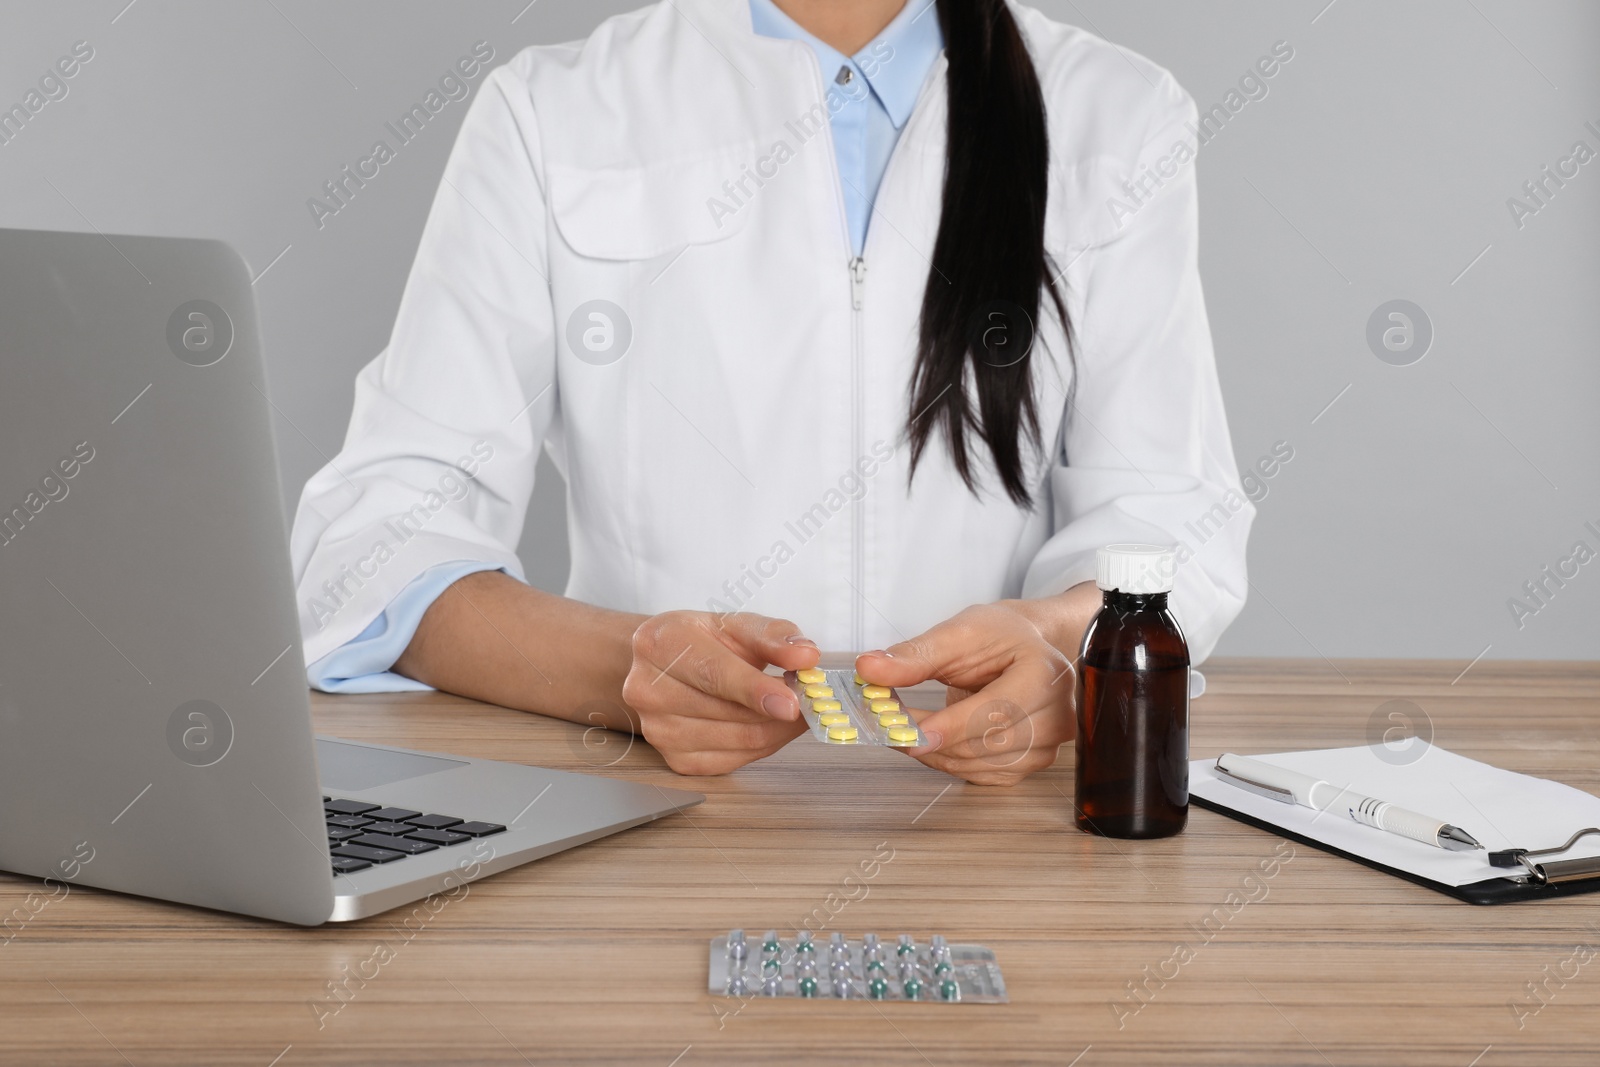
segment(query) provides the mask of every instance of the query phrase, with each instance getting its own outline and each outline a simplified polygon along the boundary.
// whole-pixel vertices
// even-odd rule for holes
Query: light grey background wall
[[[1285,441],[1294,458],[1261,483],[1260,515],[1251,542],[1253,599],[1218,650],[1225,655],[1360,656],[1594,658],[1600,651],[1600,561],[1587,563],[1535,602],[1522,588],[1572,556],[1577,541],[1600,553],[1600,160],[1577,163],[1575,144],[1600,153],[1600,7],[1589,0],[1412,0],[1038,0],[1041,8],[1168,66],[1204,110],[1221,105],[1258,58],[1287,41],[1294,55],[1201,149],[1202,264],[1237,458],[1247,468]],[[453,101],[336,215],[316,221],[306,205],[482,39],[501,62],[528,44],[579,38],[605,17],[638,5],[622,0],[494,0],[446,5],[415,0],[96,0],[0,3],[0,109],[19,102],[79,40],[93,47],[92,57],[0,151],[0,226],[223,237],[238,247],[257,274],[286,499],[340,446],[354,375],[384,344],[423,221],[466,101]],[[521,551],[536,584],[559,590],[567,568],[562,486],[546,462]],[[1413,303],[1411,348],[1396,352],[1368,341],[1369,318],[1394,299]],[[1523,183],[1544,180],[1546,193],[1532,200]],[[1544,177],[1545,166],[1567,170],[1562,186]]]

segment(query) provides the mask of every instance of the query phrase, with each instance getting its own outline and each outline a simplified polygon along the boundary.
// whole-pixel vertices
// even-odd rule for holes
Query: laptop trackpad
[[[456,760],[414,753],[392,751],[317,737],[316,752],[321,784],[325,790],[360,791],[467,765],[465,761]]]

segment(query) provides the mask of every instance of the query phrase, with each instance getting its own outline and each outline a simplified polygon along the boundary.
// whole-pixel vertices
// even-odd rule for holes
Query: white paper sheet
[[[1411,739],[1402,764],[1392,750],[1365,746],[1263,755],[1239,754],[1317,777],[1334,784],[1463,828],[1485,846],[1483,851],[1451,852],[1353,822],[1340,806],[1323,813],[1298,805],[1290,806],[1247,791],[1216,777],[1213,759],[1191,761],[1190,793],[1363,858],[1454,887],[1514,873],[1488,864],[1487,852],[1508,848],[1539,849],[1560,846],[1578,829],[1600,825],[1600,798],[1566,785],[1497,768]],[[1600,855],[1600,837],[1588,837],[1558,859]]]

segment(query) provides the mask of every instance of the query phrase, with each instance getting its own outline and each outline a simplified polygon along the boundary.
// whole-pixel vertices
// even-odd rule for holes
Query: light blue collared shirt
[[[863,254],[874,201],[898,137],[913,110],[924,83],[944,44],[933,0],[911,0],[874,41],[853,56],[846,56],[807,32],[769,0],[750,0],[753,31],[760,36],[805,41],[815,52],[824,83],[851,244],[856,257]],[[463,561],[434,566],[414,579],[363,632],[307,668],[308,682],[319,690],[344,693],[417,691],[432,688],[390,670],[413,638],[428,607],[454,582],[472,572],[500,569],[489,563]]]
[[[929,72],[944,46],[934,0],[911,0],[875,40],[853,56],[846,56],[813,36],[769,0],[750,0],[753,30],[757,35],[803,41],[815,52],[826,91],[832,135],[853,251],[857,257],[863,254],[874,201],[898,137],[913,110]]]

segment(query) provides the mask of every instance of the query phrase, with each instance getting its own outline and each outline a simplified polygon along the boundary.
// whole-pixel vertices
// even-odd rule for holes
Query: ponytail
[[[1040,448],[1040,426],[1031,373],[1031,350],[1043,292],[1049,295],[1070,342],[1070,323],[1043,244],[1050,163],[1045,107],[1038,77],[1018,26],[1004,0],[936,0],[948,65],[948,127],[941,218],[922,304],[908,424],[913,472],[936,428],[944,431],[955,468],[969,490],[977,493],[977,438],[986,446],[999,482],[1012,502],[1025,507],[1032,503],[1027,459]]]

